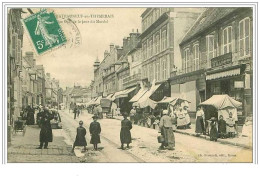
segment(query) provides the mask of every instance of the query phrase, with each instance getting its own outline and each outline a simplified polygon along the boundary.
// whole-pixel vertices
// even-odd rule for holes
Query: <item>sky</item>
[[[133,29],[141,31],[141,15],[145,8],[48,8],[47,11],[53,11],[59,21],[63,21],[60,25],[68,41],[66,47],[61,47],[51,51],[49,51],[42,55],[37,55],[34,50],[33,46],[26,30],[24,32],[23,55],[27,51],[33,51],[35,55],[37,65],[43,65],[46,73],[50,73],[52,77],[60,81],[60,85],[63,89],[67,86],[72,86],[75,84],[84,86],[89,85],[94,76],[93,69],[93,64],[98,55],[100,61],[102,61],[105,50],[109,50],[109,45],[112,43],[116,45],[122,46],[123,38],[128,36]],[[71,23],[64,23],[64,16],[77,15],[93,16],[90,18],[70,18],[78,23],[75,24],[81,35],[77,35],[75,28]],[[108,15],[113,18],[97,18],[100,20],[105,20],[109,23],[86,23],[86,21],[95,21],[98,19],[93,17],[96,15]],[[72,45],[72,41],[77,41],[76,36],[81,38],[81,45]],[[31,8],[34,13],[39,12],[39,8]],[[25,13],[21,16],[25,18],[31,14]],[[85,22],[81,23],[83,19]],[[23,10],[28,12],[26,9]]]

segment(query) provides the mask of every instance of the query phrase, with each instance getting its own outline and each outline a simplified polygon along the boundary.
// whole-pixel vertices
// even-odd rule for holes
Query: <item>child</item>
[[[99,122],[97,122],[97,120],[98,116],[96,115],[95,115],[92,117],[94,121],[92,122],[91,122],[89,130],[90,132],[91,138],[90,143],[94,145],[94,150],[97,150],[97,144],[102,142],[100,140],[101,127]]]
[[[73,145],[72,152],[74,152],[75,145],[76,146],[84,146],[84,153],[87,149],[86,148],[87,143],[85,137],[86,133],[86,129],[83,126],[83,121],[79,121],[79,127],[77,129],[77,133],[75,141]]]

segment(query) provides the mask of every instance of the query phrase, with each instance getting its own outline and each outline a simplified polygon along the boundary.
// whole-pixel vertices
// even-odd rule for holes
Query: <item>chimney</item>
[[[106,49],[104,53],[104,59],[109,53]]]
[[[28,61],[31,67],[32,65],[33,67],[34,62],[33,64],[33,56],[34,56],[33,52],[27,52],[26,51],[25,56]]]
[[[114,48],[114,44],[112,42],[110,45],[110,54],[112,52]]]

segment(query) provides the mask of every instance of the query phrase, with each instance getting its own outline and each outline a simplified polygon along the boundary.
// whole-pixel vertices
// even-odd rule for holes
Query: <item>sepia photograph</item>
[[[7,106],[5,131],[7,135],[5,139],[7,158],[6,163],[159,163],[254,163],[254,116],[254,81],[254,36],[255,26],[254,7],[250,5],[216,6],[166,6],[98,7],[25,6],[9,6],[3,14],[6,19],[6,34],[7,48],[5,52],[7,77],[5,81],[7,96],[5,102]]]

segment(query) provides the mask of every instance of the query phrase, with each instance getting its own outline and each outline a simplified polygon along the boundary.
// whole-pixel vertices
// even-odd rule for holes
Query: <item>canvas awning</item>
[[[150,106],[153,110],[156,106],[156,102],[150,99],[150,97],[160,86],[160,84],[152,86],[147,92],[146,90],[146,92],[137,102],[140,108],[144,108]]]
[[[112,98],[114,94],[115,93],[113,93],[109,95],[105,98],[108,99],[112,100]]]
[[[210,74],[206,75],[206,80],[212,80],[216,79],[221,78],[232,76],[239,75],[240,73],[240,68],[236,68],[238,69],[228,70],[230,71],[225,71],[217,73]]]
[[[200,104],[201,105],[209,105],[213,106],[217,109],[219,110],[227,108],[238,108],[242,106],[242,103],[237,101],[229,96],[225,94],[226,95],[213,95],[212,97],[205,101]]]
[[[114,96],[112,96],[116,98],[114,99],[121,98],[128,97],[128,94],[137,88],[135,87],[128,89],[122,91],[116,92]]]
[[[136,102],[149,90],[147,89],[140,89],[136,95],[132,97],[132,99],[128,102]]]
[[[100,105],[100,101],[102,98],[102,96],[99,96],[93,103],[93,104],[98,105]]]

